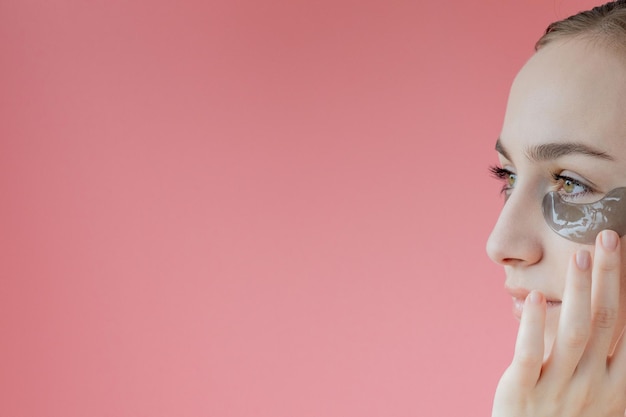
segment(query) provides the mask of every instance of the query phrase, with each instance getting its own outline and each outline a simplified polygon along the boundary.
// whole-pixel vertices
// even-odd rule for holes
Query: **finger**
[[[626,334],[626,328],[624,328],[615,347],[613,354],[608,361],[608,370],[609,378],[617,384],[617,386],[622,386],[622,393],[626,394]]]
[[[622,329],[622,333],[615,347],[613,354],[608,361],[608,371],[611,379],[624,388],[623,392],[626,394],[626,342],[625,337],[626,329]]]
[[[593,369],[604,373],[606,369],[607,358],[610,353],[611,344],[615,330],[615,326],[618,315],[620,283],[620,261],[619,238],[615,232],[606,230],[598,235],[593,265],[592,280],[591,336],[585,352],[579,366],[580,369]]]
[[[512,363],[509,369],[509,376],[515,380],[514,383],[518,386],[527,388],[531,388],[536,385],[540,375],[543,361],[544,347],[544,330],[545,324],[546,304],[544,296],[537,291],[533,291],[526,298],[524,305],[516,342],[514,355]]]
[[[567,273],[557,333],[550,359],[546,365],[545,376],[553,381],[569,379],[576,369],[589,340],[591,326],[590,322],[591,273],[591,257],[588,251],[580,250],[571,257]]]

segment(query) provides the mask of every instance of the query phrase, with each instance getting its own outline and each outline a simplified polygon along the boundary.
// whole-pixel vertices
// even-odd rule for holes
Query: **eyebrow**
[[[530,159],[536,162],[557,159],[565,155],[576,154],[589,156],[605,160],[614,161],[613,157],[605,152],[587,145],[573,142],[567,142],[565,143],[550,143],[532,146],[526,149],[525,155]],[[504,147],[499,137],[494,149],[507,159],[512,160]]]

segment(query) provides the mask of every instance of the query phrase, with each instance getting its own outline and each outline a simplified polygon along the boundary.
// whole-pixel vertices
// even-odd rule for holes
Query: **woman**
[[[626,213],[626,150],[626,1],[616,1],[550,25],[536,46],[537,51],[520,71],[512,85],[502,130],[496,146],[501,164],[492,171],[504,184],[505,204],[487,244],[487,252],[494,261],[504,266],[507,288],[514,300],[514,309],[520,318],[520,327],[512,363],[502,376],[495,395],[493,416],[530,417],[623,417],[626,409],[626,341],[620,337],[626,324],[626,269],[619,264],[626,265],[626,230],[598,230],[622,228]],[[590,204],[599,201],[594,210]],[[615,190],[611,198],[603,198]]]

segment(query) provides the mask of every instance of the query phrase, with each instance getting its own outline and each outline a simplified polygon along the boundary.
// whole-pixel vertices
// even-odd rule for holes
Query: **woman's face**
[[[487,252],[492,260],[504,266],[506,277],[505,287],[513,296],[513,311],[519,318],[523,300],[530,290],[540,290],[549,301],[546,328],[546,356],[550,351],[557,328],[568,260],[577,249],[586,247],[593,255],[593,248],[567,240],[550,229],[542,215],[542,199],[548,192],[557,190],[565,201],[584,203],[600,200],[609,190],[626,186],[626,57],[595,43],[581,39],[568,39],[553,42],[540,49],[521,70],[512,85],[501,135],[496,146],[501,164],[493,171],[502,181],[506,201],[487,243]],[[626,275],[623,271],[619,323],[616,339],[626,323]],[[622,268],[626,270],[626,245],[622,239]]]

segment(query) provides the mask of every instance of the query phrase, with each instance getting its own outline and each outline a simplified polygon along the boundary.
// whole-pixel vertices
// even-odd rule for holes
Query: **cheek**
[[[569,259],[579,249],[586,249],[590,251],[593,257],[594,248],[584,245],[579,245],[568,242],[557,236],[555,240],[552,244],[553,251],[551,253],[554,257],[549,260],[560,266],[552,270],[553,274],[549,279],[553,280],[554,288],[559,287],[559,294],[563,294]],[[626,325],[626,237],[621,238],[621,275],[619,315],[618,322],[615,331],[613,342],[616,343],[623,331]],[[547,314],[544,335],[544,358],[547,358],[551,351],[557,334],[560,314],[560,309]]]

